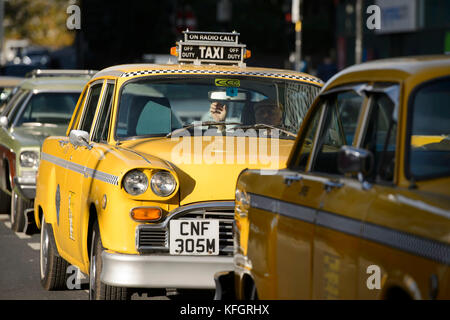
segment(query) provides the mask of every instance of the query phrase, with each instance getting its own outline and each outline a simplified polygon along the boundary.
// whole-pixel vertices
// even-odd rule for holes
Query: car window
[[[409,142],[411,147],[409,157],[409,175],[416,179],[425,179],[429,177],[448,176],[450,173],[450,85],[450,78],[445,78],[427,84],[419,88],[411,98],[409,114],[410,122],[410,131]]]
[[[77,101],[80,94],[79,92],[47,92],[45,93],[37,93],[32,95],[28,102],[16,121],[14,126],[20,126],[26,124],[34,123],[57,124],[66,124],[69,122]]]
[[[365,135],[362,145],[363,148],[371,151],[374,156],[374,169],[369,179],[387,182],[392,182],[394,177],[397,124],[397,116],[393,114],[396,111],[394,102],[384,93],[375,93],[371,95],[370,112]]]
[[[77,127],[76,126],[77,122],[81,112],[83,109],[85,98],[88,90],[83,90],[82,96],[80,102],[80,106],[76,109],[76,113],[75,116],[72,115],[73,120],[72,121],[71,126],[69,132]]]
[[[92,85],[91,89],[88,95],[88,101],[84,109],[84,110],[79,128],[79,129],[84,131],[89,132],[91,128],[95,114],[96,108],[99,100],[102,87],[103,83],[97,83],[93,85]]]
[[[309,122],[304,130],[305,134],[298,148],[293,157],[293,162],[290,166],[292,169],[304,171],[306,168],[307,162],[313,146],[314,138],[316,134],[321,115],[326,102],[320,102],[321,106],[315,109],[314,113],[311,117]]]
[[[21,90],[15,95],[14,100],[12,100],[5,111],[8,119],[8,123],[12,123],[15,118],[17,114],[20,110],[23,104],[28,97],[29,95],[29,91],[27,90]]]
[[[333,174],[340,174],[337,167],[337,156],[341,147],[345,145],[352,145],[358,122],[359,115],[364,98],[353,91],[348,91],[333,95],[329,100],[326,109],[322,126],[316,147],[317,153],[313,162],[312,171]]]
[[[114,83],[107,83],[105,92],[105,96],[103,100],[101,109],[98,116],[96,129],[93,136],[92,140],[96,142],[102,141],[106,141],[107,139],[109,127],[110,112],[112,103],[112,99],[114,91]]]
[[[8,114],[10,113],[13,107],[14,106],[16,105],[19,98],[22,97],[25,91],[25,90],[22,89],[18,91],[11,97],[9,101],[4,108],[1,114],[1,116],[6,116],[9,118]]]

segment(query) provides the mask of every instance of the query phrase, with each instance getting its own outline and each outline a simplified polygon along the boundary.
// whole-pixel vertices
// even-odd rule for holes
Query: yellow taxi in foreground
[[[264,171],[247,170],[241,173],[237,183],[235,216],[237,221],[235,266],[234,273],[223,272],[216,275],[217,297],[233,294],[242,299],[450,299],[450,56],[434,56],[383,60],[356,65],[341,72],[326,84],[304,120],[285,169],[271,175],[264,175]]]
[[[66,268],[72,263],[90,278],[90,299],[127,299],[132,289],[165,288],[214,289],[214,272],[233,268],[233,228],[235,188],[238,175],[244,168],[277,170],[285,165],[301,121],[323,84],[316,77],[290,71],[246,67],[243,58],[248,55],[244,45],[238,44],[238,34],[188,32],[175,50],[180,64],[154,65],[123,65],[107,68],[96,74],[83,90],[65,137],[48,137],[43,144],[38,174],[35,204],[35,218],[41,230],[41,282],[47,290],[65,287]]]

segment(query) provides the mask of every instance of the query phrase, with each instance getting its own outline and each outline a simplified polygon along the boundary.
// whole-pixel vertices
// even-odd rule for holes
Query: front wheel
[[[45,219],[44,215],[42,219],[41,230],[40,257],[40,281],[43,288],[49,291],[58,290],[62,290],[66,288],[67,278],[67,268],[70,264],[57,254],[56,245],[53,238],[52,225],[45,223]]]
[[[102,269],[102,253],[104,249],[102,245],[98,224],[96,221],[93,230],[91,246],[90,262],[89,273],[89,300],[127,300],[131,297],[128,288],[110,286],[105,284],[100,281],[100,276]]]

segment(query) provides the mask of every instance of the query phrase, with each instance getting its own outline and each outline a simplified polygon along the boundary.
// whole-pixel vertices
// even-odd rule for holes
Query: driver
[[[226,116],[227,112],[227,105],[221,103],[216,101],[213,101],[210,106],[210,113],[215,122],[221,122],[225,121]]]
[[[255,124],[265,124],[270,125],[277,126],[281,125],[282,119],[282,114],[280,108],[276,102],[272,100],[265,100],[255,103],[253,107],[254,111]],[[227,105],[216,101],[213,101],[210,106],[210,112],[213,119],[218,122],[222,122],[225,120],[227,113]]]

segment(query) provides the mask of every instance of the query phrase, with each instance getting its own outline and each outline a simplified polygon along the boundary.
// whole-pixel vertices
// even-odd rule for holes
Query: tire
[[[10,217],[11,225],[11,229],[16,232],[23,232],[25,225],[25,209],[32,208],[33,204],[33,200],[26,200],[18,195],[13,190],[11,198],[11,212]]]
[[[45,290],[50,291],[66,289],[68,275],[67,270],[69,263],[59,256],[57,252],[56,245],[54,241],[52,227],[51,225],[45,222],[45,216],[42,217],[41,234],[40,257],[40,278],[41,284]]]
[[[98,224],[99,223],[95,222],[93,230],[90,255],[89,278],[89,300],[126,300],[130,299],[130,293],[128,288],[120,287],[116,287],[104,284],[100,280],[100,276],[102,268],[102,253],[104,249],[102,245]]]
[[[11,210],[11,196],[3,191],[0,190],[0,214],[10,214]]]

